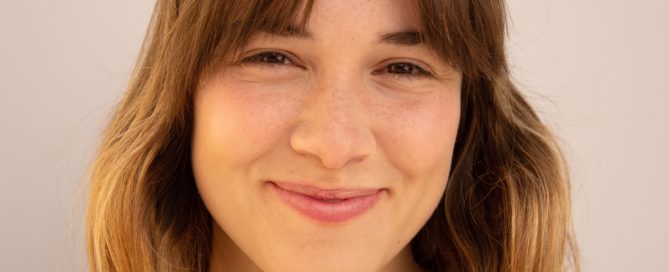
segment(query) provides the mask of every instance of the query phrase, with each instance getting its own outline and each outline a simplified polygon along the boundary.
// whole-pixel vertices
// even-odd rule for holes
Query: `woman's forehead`
[[[370,1],[348,0],[339,0],[337,1],[315,1],[306,28],[318,28],[331,27],[335,28],[350,25],[365,25],[365,28],[370,29],[381,27],[392,29],[414,29],[418,30],[420,26],[419,18],[415,1],[407,0],[384,0]]]
[[[422,45],[424,36],[420,28],[420,22],[411,1],[399,0],[373,1],[344,1],[316,1],[313,9],[309,12],[308,17],[304,18],[304,11],[295,18],[291,20],[285,17],[273,22],[269,21],[263,22],[264,26],[255,33],[256,38],[271,38],[275,37],[299,39],[314,42],[321,42],[321,40],[334,40],[352,42],[359,40],[370,41],[381,44],[407,46]]]

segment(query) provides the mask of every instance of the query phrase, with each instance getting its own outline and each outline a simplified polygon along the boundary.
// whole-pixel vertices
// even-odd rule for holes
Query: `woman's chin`
[[[370,259],[360,256],[356,258],[342,257],[333,258],[332,256],[324,256],[304,255],[299,258],[294,258],[287,260],[282,260],[278,262],[269,263],[266,265],[258,265],[264,271],[300,271],[309,272],[313,271],[326,272],[357,271],[380,271],[381,267],[372,263]]]

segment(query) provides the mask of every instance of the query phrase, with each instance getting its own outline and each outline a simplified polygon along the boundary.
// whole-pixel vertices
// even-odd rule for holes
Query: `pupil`
[[[275,53],[266,53],[262,55],[262,59],[264,62],[273,63],[283,63],[284,61],[283,56]]]
[[[412,65],[405,63],[395,63],[397,64],[393,64],[388,68],[389,72],[397,73],[402,74],[409,74],[413,73],[414,68]]]

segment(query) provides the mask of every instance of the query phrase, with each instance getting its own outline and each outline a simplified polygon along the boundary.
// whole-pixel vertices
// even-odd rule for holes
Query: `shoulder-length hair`
[[[103,142],[91,169],[91,182],[86,224],[90,269],[94,271],[208,271],[211,245],[212,219],[198,194],[191,168],[190,156],[193,113],[193,95],[199,83],[214,67],[239,50],[253,33],[263,30],[278,32],[297,20],[305,26],[314,1],[287,0],[281,1],[259,0],[230,1],[218,0],[159,0],[156,5],[139,59],[127,90],[104,134]],[[579,269],[575,243],[571,232],[570,185],[566,164],[554,137],[511,81],[505,53],[506,14],[503,0],[428,0],[416,2],[425,43],[463,74],[460,129],[457,136],[449,179],[441,204],[410,244],[416,262],[428,271],[560,271],[569,266]]]

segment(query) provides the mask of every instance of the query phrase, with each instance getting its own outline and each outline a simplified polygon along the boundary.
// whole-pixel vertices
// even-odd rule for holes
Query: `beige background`
[[[666,261],[669,257],[669,181],[665,172],[669,166],[669,89],[666,82],[669,72],[669,2],[660,0],[621,1],[615,0],[588,0],[532,1],[508,0],[512,22],[509,49],[515,79],[536,105],[541,114],[557,132],[572,164],[574,182],[575,224],[582,252],[585,271],[669,271]],[[152,6],[152,1],[2,0],[0,11],[0,254],[0,271],[86,271],[82,224],[85,169],[97,144],[100,130],[112,107],[119,99],[134,62]]]

